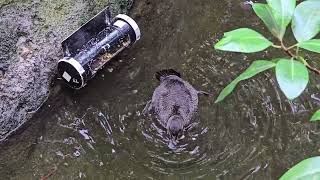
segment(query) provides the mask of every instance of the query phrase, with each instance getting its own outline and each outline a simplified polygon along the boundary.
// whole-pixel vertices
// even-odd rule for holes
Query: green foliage
[[[281,49],[289,58],[274,58],[270,61],[266,60],[260,60],[254,61],[248,69],[236,78],[222,90],[215,102],[218,103],[225,99],[236,87],[239,82],[250,78],[262,72],[271,68],[275,68],[275,73],[277,81],[281,90],[288,99],[292,100],[300,96],[307,86],[309,81],[309,74],[308,69],[320,75],[320,70],[310,65],[299,53],[299,48],[318,53],[320,53],[320,39],[313,39],[320,31],[320,0],[310,0],[302,1],[296,8],[296,0],[266,0],[268,4],[256,3],[252,3],[253,10],[256,14],[265,24],[273,36],[277,37],[279,41],[279,45],[275,45],[264,37],[259,33],[253,30],[244,28],[238,29],[225,33],[224,37],[214,47],[219,50],[236,52],[249,53],[261,51],[270,46]],[[304,160],[292,168],[281,177],[280,180],[311,179],[320,179],[320,156]],[[290,23],[294,36],[298,43],[289,47],[285,46],[283,40],[287,27]],[[320,121],[320,109],[311,117],[310,121]],[[294,47],[296,51],[291,51]]]
[[[302,161],[290,169],[281,177],[280,176],[280,180],[305,180],[312,179],[317,180],[315,179],[320,179],[320,156],[318,156],[316,157],[310,158]]]
[[[271,8],[274,16],[281,28],[285,30],[288,25],[291,21],[293,16],[296,5],[296,0],[267,0],[268,4]],[[283,35],[285,32],[284,30]]]
[[[310,122],[311,121],[319,121],[320,119],[320,110],[319,110],[315,112],[311,118]]]
[[[268,4],[256,3],[253,4],[253,8],[258,17],[263,21],[268,28],[271,33],[280,40],[282,40],[284,35],[286,31],[286,29],[292,18],[294,11],[296,3],[296,0],[267,0]]]
[[[276,75],[277,81],[279,84],[280,88],[288,99],[292,100],[297,97],[303,92],[307,85],[309,80],[309,77],[307,68],[301,63],[297,61],[288,59],[282,59],[277,62],[276,69]]]
[[[246,28],[243,28],[228,32],[224,34],[224,38],[221,40],[215,45],[215,49],[217,49],[225,51],[229,51],[238,52],[249,53],[258,52],[263,50],[271,46],[273,44],[272,43],[260,34],[253,30]]]
[[[258,17],[263,21],[269,30],[273,35],[279,39],[282,39],[284,35],[285,31],[285,28],[281,27],[279,23],[272,13],[272,9],[266,4],[258,3],[254,3],[253,6],[253,8]]]
[[[313,52],[320,53],[320,39],[310,39],[312,40],[305,41],[298,44],[298,47],[308,50]]]
[[[294,15],[294,17],[292,23],[292,29],[295,37],[298,42],[301,42],[309,40],[316,36],[319,33],[320,29],[320,1],[314,0],[308,0],[310,1],[305,1],[299,4],[296,9]]]
[[[299,53],[299,48],[317,53],[320,53],[320,39],[313,39],[320,31],[320,0],[309,0],[303,1],[296,6],[296,0],[266,0],[268,3],[252,3],[253,10],[256,14],[265,24],[273,36],[277,37],[279,41],[279,45],[275,45],[259,33],[251,29],[244,28],[238,29],[225,33],[223,38],[215,45],[215,49],[226,51],[246,53],[250,53],[262,51],[271,46],[275,48],[282,49],[284,53],[289,56],[286,58],[274,58],[267,63],[267,60],[259,61],[255,61],[246,71],[236,78],[227,86],[221,92],[215,102],[220,102],[226,98],[236,87],[239,82],[248,79],[261,72],[271,68],[275,67],[275,73],[277,81],[281,90],[289,100],[293,100],[302,94],[306,87],[309,81],[309,76],[308,69],[320,75],[320,70],[310,65]],[[298,43],[289,47],[284,46],[283,38],[287,28],[291,21],[291,28]],[[320,119],[318,112],[310,119],[313,121]]]
[[[320,1],[313,0],[301,2],[295,10],[296,0],[267,0],[267,4],[257,3],[253,3],[253,8],[256,13],[266,25],[272,34],[279,38],[280,44],[278,47],[264,37],[259,33],[253,30],[245,28],[238,29],[225,33],[223,38],[215,45],[215,49],[227,51],[249,53],[261,51],[271,46],[282,49],[292,57],[278,60],[275,67],[277,80],[280,88],[288,99],[292,100],[299,96],[304,90],[308,84],[309,78],[307,67],[310,68],[307,62],[298,54],[294,54],[289,50],[295,47],[304,49],[315,52],[320,52],[320,39],[307,39],[313,37],[319,32],[320,24],[319,16],[315,18],[315,14],[319,14],[318,9],[320,9]],[[300,41],[301,39],[305,40],[289,48],[285,47],[282,40],[285,31],[293,16],[294,16],[293,21],[293,31],[296,32],[295,36]],[[216,102],[219,102],[232,92],[238,82],[251,77],[243,78],[242,79],[243,73],[226,87],[220,94]],[[301,31],[312,32],[312,37],[307,33],[300,36],[299,32]],[[315,31],[315,25],[316,27],[316,34]]]
[[[249,68],[234,80],[226,87],[223,90],[220,94],[215,102],[217,103],[218,102],[222,101],[226,96],[230,94],[239,82],[250,78],[258,74],[259,73],[264,71],[273,67],[275,67],[276,64],[270,61],[262,60],[256,60],[258,61],[254,61]]]

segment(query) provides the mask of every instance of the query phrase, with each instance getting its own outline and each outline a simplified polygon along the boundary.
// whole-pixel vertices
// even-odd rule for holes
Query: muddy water
[[[320,104],[320,95],[316,86],[310,86],[302,96],[293,102],[286,100],[278,88],[272,72],[265,73],[238,86],[235,93],[219,104],[214,104],[214,99],[222,88],[249,65],[253,59],[285,55],[280,52],[270,50],[254,55],[218,52],[212,49],[212,45],[226,31],[241,27],[250,27],[259,31],[271,38],[251,9],[242,9],[241,1],[227,0],[185,0],[147,1],[137,0],[131,14],[137,21],[141,27],[143,38],[136,46],[125,52],[98,74],[96,78],[89,83],[87,87],[79,91],[73,91],[62,86],[59,94],[51,98],[27,125],[7,141],[1,145],[0,155],[0,176],[5,179],[36,179],[47,176],[51,179],[219,179],[276,179],[292,165],[305,158],[319,154],[319,144],[320,133],[318,125],[307,121],[310,115]],[[193,127],[180,142],[175,150],[168,149],[168,140],[163,137],[163,131],[152,117],[141,117],[141,112],[158,83],[154,78],[154,72],[164,68],[174,68],[182,74],[184,79],[188,81],[198,89],[210,92],[212,96],[200,98],[199,111],[193,123]],[[317,77],[312,76],[312,84],[320,83]]]

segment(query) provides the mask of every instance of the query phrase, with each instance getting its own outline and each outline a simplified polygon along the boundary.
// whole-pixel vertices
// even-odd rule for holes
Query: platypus
[[[186,81],[182,79],[180,73],[179,73],[172,69],[168,69],[166,70],[162,70],[156,73],[156,79],[160,80],[160,85],[156,88],[153,94],[152,99],[147,104],[143,112],[144,115],[151,113],[155,115],[162,126],[166,129],[168,134],[172,139],[176,140],[182,135],[184,130],[190,123],[194,114],[196,113],[198,105],[198,95],[210,95],[203,91],[198,91],[191,85]]]

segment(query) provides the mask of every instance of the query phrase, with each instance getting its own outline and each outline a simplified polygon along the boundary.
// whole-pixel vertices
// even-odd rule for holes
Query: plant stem
[[[282,48],[281,45],[276,45],[272,44],[273,47],[276,48],[281,49]]]
[[[296,51],[297,54],[295,56],[290,50],[291,47],[287,48],[286,47],[282,41],[280,41],[281,45],[281,47],[285,53],[291,57],[301,61],[310,71],[312,71],[317,74],[320,75],[320,70],[319,70],[316,68],[311,66],[303,57],[299,56],[298,55],[298,47]],[[294,48],[296,45],[293,46]]]
[[[291,57],[295,58],[296,56],[287,48],[286,47],[282,41],[280,41],[281,45],[281,47],[284,51],[285,53]]]
[[[320,75],[320,70],[319,70],[316,68],[311,66],[303,57],[299,56],[297,56],[297,59],[301,61],[308,69],[319,75]]]
[[[299,47],[297,47],[296,50],[296,54],[295,54],[298,58],[299,54]]]
[[[299,44],[295,44],[287,48],[289,50],[297,46]]]
[[[316,69],[317,68],[310,66],[307,62],[306,66],[308,69],[319,75],[320,75],[320,70]]]

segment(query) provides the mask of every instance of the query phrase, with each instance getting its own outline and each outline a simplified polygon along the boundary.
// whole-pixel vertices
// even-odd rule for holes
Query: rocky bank
[[[58,61],[62,56],[60,44],[67,36],[105,7],[109,5],[113,13],[126,13],[127,9],[132,5],[132,1],[122,0],[83,0],[79,1],[67,0],[57,0],[53,1],[49,0],[0,0],[0,101],[0,141],[5,139],[29,119],[37,111],[50,95],[51,83],[56,73],[56,66]]]

